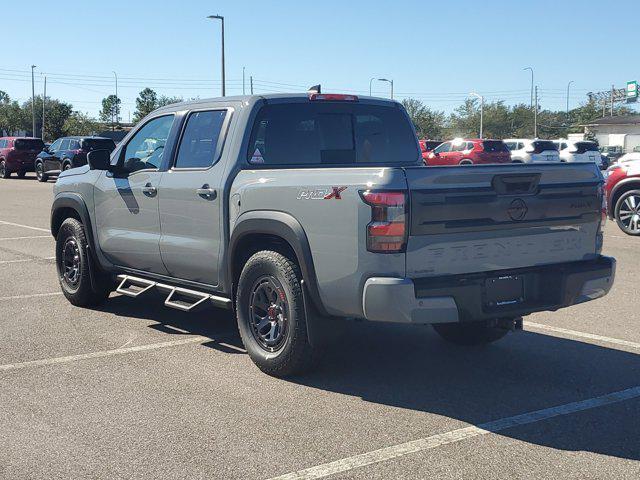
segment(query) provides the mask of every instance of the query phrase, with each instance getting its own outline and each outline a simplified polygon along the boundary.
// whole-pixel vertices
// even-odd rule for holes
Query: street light
[[[31,65],[32,87],[32,103],[31,107],[32,113],[32,136],[35,137],[36,135],[36,128],[35,105],[35,97],[34,74],[34,70],[36,67],[36,65]]]
[[[372,83],[375,79],[375,77],[373,77],[370,79],[369,88],[369,96],[372,96]]]
[[[474,92],[472,92],[468,95],[476,97],[481,100],[480,101],[480,127],[479,138],[482,139],[483,137],[483,115],[484,97]]]
[[[574,82],[575,81],[570,81],[567,86],[567,103],[566,108],[567,122],[569,122],[569,99],[570,87]]]
[[[223,98],[226,94],[225,85],[225,63],[224,32],[224,17],[219,15],[211,15],[206,18],[212,19],[216,19],[221,21],[221,49],[222,53],[221,57],[222,71],[222,94]]]
[[[386,82],[390,84],[391,92],[391,99],[393,99],[394,87],[394,83],[392,79],[391,80],[384,78],[378,78],[377,80],[382,82]]]

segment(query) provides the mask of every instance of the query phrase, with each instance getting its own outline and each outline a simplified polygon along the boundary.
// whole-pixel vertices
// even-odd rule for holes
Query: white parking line
[[[54,238],[50,236],[52,235],[38,235],[34,236],[29,236],[9,237],[0,237],[0,241],[5,240],[21,240],[25,239],[44,238]]]
[[[37,257],[39,258],[18,259],[10,260],[6,260],[0,261],[0,265],[8,264],[21,263],[32,262],[36,262],[42,260],[50,261],[51,260],[55,260],[55,257]]]
[[[60,292],[42,293],[31,294],[17,295],[0,297],[0,301],[9,300],[27,299],[32,298],[42,297],[46,297],[62,295],[62,292],[58,291]]]
[[[40,228],[42,227],[36,227],[10,222],[0,220],[0,224],[14,226],[30,229],[38,231],[46,232],[50,234],[51,233],[50,229]]]
[[[525,321],[524,326],[546,331],[553,332],[569,336],[608,343],[638,349],[640,349],[640,343],[633,342],[614,338],[597,335],[568,329],[541,324],[533,322]]]
[[[352,456],[272,478],[271,480],[300,480],[317,479],[405,456],[410,454],[433,449],[441,446],[459,442],[467,439],[501,431],[518,426],[527,425],[557,417],[605,406],[640,397],[640,385],[628,389],[607,394],[601,396],[505,418],[473,426],[461,428],[455,430]]]
[[[120,348],[68,356],[43,359],[17,363],[0,365],[0,371],[8,371],[33,367],[53,365],[97,358],[101,358],[132,353],[153,350],[188,344],[196,343],[211,340],[205,337],[197,336],[184,339],[170,341],[124,348]]]

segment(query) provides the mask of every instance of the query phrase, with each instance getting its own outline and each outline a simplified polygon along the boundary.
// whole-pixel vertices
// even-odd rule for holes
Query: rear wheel
[[[640,235],[640,190],[630,190],[632,191],[625,192],[618,200],[615,207],[615,218],[618,225],[623,232],[629,235],[636,236]]]
[[[236,301],[236,312],[239,331],[244,345],[252,361],[265,373],[279,377],[284,377],[302,373],[311,367],[319,353],[310,345],[308,338],[306,314],[303,301],[300,269],[294,261],[275,251],[260,251],[251,256],[244,266],[238,282]]]
[[[506,329],[490,326],[488,321],[478,321],[476,322],[434,324],[433,327],[438,334],[445,340],[454,344],[466,346],[474,346],[488,344],[496,341],[504,337],[509,332]]]
[[[62,171],[66,171],[72,168],[71,165],[71,163],[67,161],[68,162],[63,163]]]
[[[76,218],[68,218],[62,223],[56,238],[56,263],[59,282],[64,295],[73,305],[84,307],[96,306],[104,301],[109,295],[112,285],[108,277],[93,267],[88,256],[87,242],[83,226]],[[93,276],[96,289],[92,286],[91,277]]]
[[[6,179],[10,177],[11,173],[7,168],[6,162],[3,160],[1,161],[0,162],[0,178],[2,178]]]
[[[43,162],[39,161],[35,163],[35,167],[36,177],[39,182],[45,182],[48,180],[48,176],[45,174]]]

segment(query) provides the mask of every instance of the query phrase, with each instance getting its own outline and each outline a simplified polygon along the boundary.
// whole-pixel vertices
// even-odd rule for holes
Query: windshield
[[[267,105],[261,108],[254,124],[247,159],[251,164],[294,165],[373,163],[385,164],[415,164],[420,157],[417,142],[409,121],[403,111],[393,106],[383,106],[354,103],[311,102]]]
[[[44,142],[40,139],[18,139],[14,141],[14,146],[16,150],[42,150],[44,147]]]
[[[105,149],[112,151],[115,149],[115,143],[110,139],[91,138],[83,139],[81,144],[83,150],[92,151],[92,150]]]

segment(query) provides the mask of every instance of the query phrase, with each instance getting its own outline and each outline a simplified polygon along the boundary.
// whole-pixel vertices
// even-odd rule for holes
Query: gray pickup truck
[[[166,293],[165,305],[188,312],[210,304],[235,310],[241,338],[252,360],[264,371],[277,377],[298,373],[311,366],[341,317],[410,324],[431,324],[445,340],[464,345],[493,342],[522,324],[522,316],[535,312],[553,310],[602,297],[612,288],[616,260],[601,255],[604,217],[601,174],[593,163],[424,167],[414,129],[403,107],[395,101],[334,94],[292,94],[232,97],[181,103],[156,110],[132,130],[113,152],[92,151],[87,165],[64,172],[56,182],[50,229],[56,240],[56,262],[62,291],[72,304],[89,307],[105,300],[112,291],[153,302],[148,292]]]

